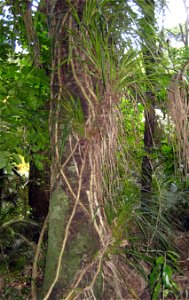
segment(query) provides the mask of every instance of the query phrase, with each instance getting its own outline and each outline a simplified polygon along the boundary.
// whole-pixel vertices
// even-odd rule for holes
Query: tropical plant
[[[29,204],[33,210],[33,216],[41,221],[49,210],[36,249],[32,274],[32,297],[65,299],[117,299],[138,298],[140,284],[133,286],[133,282],[147,284],[150,276],[153,298],[161,292],[174,290],[175,285],[172,280],[172,272],[169,265],[176,257],[174,243],[174,234],[171,216],[176,207],[182,206],[181,195],[187,185],[187,178],[184,185],[179,170],[187,152],[187,112],[180,119],[178,108],[187,109],[187,84],[178,78],[169,85],[173,71],[171,60],[174,56],[174,68],[180,67],[173,49],[163,49],[166,44],[155,26],[155,12],[159,5],[154,1],[127,1],[95,0],[30,2],[12,1],[6,0],[1,7],[3,29],[1,37],[4,51],[0,51],[0,100],[1,104],[0,187],[4,186],[4,175],[9,177],[23,158],[30,163],[29,188]],[[11,211],[7,213],[7,226],[4,232],[8,242],[17,245],[16,250],[19,255],[23,249],[23,260],[21,265],[25,265],[28,239],[15,225],[23,213],[18,207],[14,207],[19,214],[11,224]],[[170,137],[170,130],[173,124],[167,116],[166,93],[168,84],[172,93],[172,106],[169,110],[177,130],[185,124],[184,129],[177,137],[173,130]],[[46,264],[43,268],[44,274],[42,290],[38,290],[38,269],[40,256]],[[48,222],[48,247],[42,240]],[[6,252],[9,246],[3,239],[2,248]],[[178,164],[175,159],[179,151],[181,159]],[[179,101],[175,107],[175,95],[179,96]],[[11,252],[15,253],[12,246],[8,255],[11,259]],[[1,187],[0,197],[5,196]],[[179,141],[179,147],[175,147],[175,141]],[[160,112],[158,117],[157,108]]]
[[[173,294],[176,298],[178,294],[178,288],[176,282],[174,282],[173,277],[173,273],[179,269],[178,264],[178,254],[174,252],[167,252],[163,255],[161,255],[157,258],[150,274],[150,285],[152,292],[152,300],[158,300],[161,293],[164,297],[170,296],[170,294]]]

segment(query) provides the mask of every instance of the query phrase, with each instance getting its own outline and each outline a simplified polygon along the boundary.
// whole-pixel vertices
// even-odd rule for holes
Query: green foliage
[[[37,69],[33,66],[33,59],[30,55],[31,46],[28,41],[25,27],[23,17],[25,9],[25,5],[21,6],[18,0],[15,3],[3,2],[0,9],[1,37],[0,64],[0,114],[1,118],[0,135],[1,166],[6,169],[9,174],[10,170],[17,160],[18,154],[24,156],[27,161],[33,160],[37,168],[43,170],[43,163],[46,158],[42,153],[47,150],[49,142],[48,131],[48,114],[49,106],[48,102],[49,94],[49,77],[47,76],[48,64],[50,61],[50,50],[49,52],[50,43],[47,31],[46,15],[38,10],[33,16],[36,29],[37,35],[41,44],[41,55],[40,59],[42,64],[46,64],[45,68]],[[9,152],[9,157],[2,154],[5,150]]]
[[[181,48],[175,47],[171,47],[169,51],[169,55],[172,66],[173,69],[176,70],[182,68],[182,67],[188,59],[189,52],[189,48],[187,47],[179,47]]]
[[[72,31],[68,30],[68,34],[73,35],[74,41],[74,45],[70,45],[70,51],[68,59],[68,63],[73,57],[81,63],[83,68],[95,82],[97,78],[99,83],[103,83],[104,87],[111,86],[112,90],[120,92],[125,88],[138,80],[142,80],[140,75],[142,75],[140,65],[140,57],[136,51],[132,47],[128,47],[126,52],[117,45],[116,44],[113,38],[114,30],[114,24],[118,21],[119,23],[119,16],[122,10],[122,6],[117,5],[117,15],[108,14],[107,8],[111,7],[112,3],[111,1],[102,1],[96,4],[96,1],[91,1],[85,5],[82,21],[75,8],[70,4],[72,15],[79,28],[79,36]],[[81,59],[81,55],[73,55],[74,51],[74,48],[81,50],[85,57],[85,59]],[[99,97],[100,86],[96,85],[95,88],[95,92],[98,100],[101,101]],[[138,73],[137,75],[136,69]]]
[[[162,191],[153,195],[151,200],[153,204],[145,211],[140,208],[140,190],[135,181],[130,178],[125,180],[124,189],[121,191],[117,188],[113,195],[115,197],[113,203],[108,203],[106,207],[106,212],[109,223],[111,225],[113,233],[114,243],[111,249],[112,252],[118,254],[124,254],[125,258],[125,263],[133,268],[148,282],[148,275],[146,268],[153,268],[154,261],[161,253],[167,253],[166,259],[166,264],[164,267],[163,275],[156,274],[157,277],[163,276],[164,281],[168,271],[169,279],[172,285],[172,290],[169,286],[169,292],[174,290],[176,292],[173,288],[175,286],[171,278],[170,266],[174,268],[178,271],[178,259],[176,260],[177,255],[174,243],[174,222],[172,225],[171,214],[171,209],[165,208],[166,204],[168,207],[168,195]],[[164,288],[165,294],[168,290],[168,285],[163,287],[158,280],[154,293],[159,288]],[[169,203],[173,206],[174,199],[175,195],[172,195],[172,202]],[[123,182],[119,185],[123,188]],[[163,193],[164,201],[161,199]],[[159,265],[154,272],[157,272]],[[173,266],[172,263],[176,263]]]
[[[104,167],[104,179],[109,191],[102,196],[107,200],[105,208],[107,219],[113,233],[113,241],[112,252],[124,255],[125,263],[134,268],[147,280],[147,273],[144,266],[153,266],[149,279],[154,300],[162,293],[166,297],[170,292],[176,295],[177,287],[173,280],[172,276],[178,268],[178,258],[176,253],[171,251],[174,249],[173,240],[174,235],[171,216],[176,209],[189,208],[188,185],[177,171],[179,167],[175,159],[175,151],[169,137],[170,128],[165,123],[161,126],[162,132],[157,132],[153,151],[148,155],[153,161],[153,176],[151,202],[151,207],[145,211],[140,209],[141,199],[141,162],[144,155],[144,113],[146,96],[145,91],[154,93],[156,100],[156,106],[166,115],[166,96],[167,90],[173,70],[179,70],[188,57],[188,48],[175,48],[167,46],[153,25],[154,21],[154,8],[142,1],[135,1],[135,8],[127,1],[90,0],[85,3],[82,20],[71,1],[67,1],[71,13],[79,29],[79,34],[75,34],[70,28],[65,28],[74,41],[70,46],[69,55],[62,64],[69,64],[73,58],[89,76],[94,85],[94,92],[99,104],[103,99],[101,89],[110,86],[114,91],[122,93],[120,104],[116,107],[121,111],[123,118],[119,124],[118,149],[116,167],[111,173]],[[48,39],[48,16],[40,11],[33,13],[33,20],[40,46],[40,57],[41,69],[37,69],[33,66],[32,47],[26,39],[26,30],[23,20],[23,9],[20,1],[10,2],[7,8],[0,4],[0,46],[0,169],[4,169],[6,174],[11,174],[11,169],[20,163],[20,155],[24,156],[26,161],[33,161],[38,170],[43,171],[47,159],[45,151],[49,149],[49,143],[48,128],[50,83],[48,72],[54,45],[52,40]],[[0,216],[1,266],[0,272],[4,272],[12,266],[12,270],[21,270],[26,264],[28,259],[32,259],[33,252],[28,250],[30,241],[24,236],[23,207],[23,202],[19,201],[18,207],[14,207],[8,203],[2,205]],[[81,138],[85,132],[85,120],[81,100],[64,91],[59,109],[62,120],[61,145],[60,158],[70,132],[76,132]],[[20,51],[15,51],[17,45],[21,46]],[[7,296],[6,291],[2,296]]]
[[[143,145],[144,123],[144,108],[143,104],[139,103],[133,103],[132,101],[132,97],[129,98],[131,99],[122,99],[120,106],[121,112],[123,113],[124,117],[124,125],[123,123],[126,140],[127,141],[124,141],[120,140],[120,144],[125,144],[127,148],[123,150],[123,154],[126,153],[131,157],[135,157],[135,165],[140,164],[141,162],[141,157],[142,157],[144,153],[142,147],[143,149]]]
[[[42,170],[42,160],[45,158],[40,155],[36,156],[36,153],[46,149],[49,141],[48,134],[48,107],[47,100],[49,88],[48,85],[48,79],[43,70],[37,70],[29,65],[29,61],[27,59],[17,60],[18,61],[4,62],[0,61],[0,105],[1,122],[0,137],[1,137],[0,150],[1,157],[0,162],[1,167],[10,171],[12,165],[18,164],[19,158],[18,154],[24,156],[28,162],[32,159],[36,162],[36,167]]]
[[[25,178],[17,175],[7,175],[5,172],[0,179],[1,194],[0,209],[0,270],[1,284],[0,299],[26,299],[30,290],[31,270],[31,266],[35,250],[34,236],[39,233],[38,224],[32,221],[27,219],[29,214],[29,208],[27,204],[27,187]],[[16,194],[15,200],[12,197]]]
[[[2,280],[1,285],[0,298],[5,299],[9,298],[12,299],[26,299],[29,291],[30,283],[30,264],[32,264],[33,257],[34,255],[35,245],[32,241],[34,232],[37,232],[38,225],[35,222],[24,219],[25,213],[25,201],[20,196],[24,197],[25,195],[20,193],[17,201],[15,205],[13,203],[5,201],[4,197],[1,199],[0,216],[0,276]],[[13,178],[9,178],[9,184],[12,188],[16,188],[15,177]],[[8,196],[7,195],[7,191],[3,189],[3,196]],[[26,266],[28,266],[28,271],[26,271]],[[21,286],[21,290],[17,289]],[[5,186],[2,187],[5,189]]]
[[[176,297],[178,293],[178,289],[177,285],[173,279],[173,274],[174,272],[179,270],[178,264],[178,260],[179,258],[177,253],[171,251],[167,251],[164,255],[161,255],[156,259],[149,277],[151,290],[152,292],[152,300],[158,300],[161,293],[163,297],[167,297],[168,295],[172,294]]]
[[[23,268],[23,263],[25,263],[29,253],[30,259],[33,254],[32,246],[32,242],[25,237],[25,233],[28,229],[26,228],[32,227],[30,228],[37,226],[37,224],[31,221],[25,220],[23,218],[23,204],[20,200],[16,207],[10,204],[12,203],[4,203],[1,208],[0,221],[0,238],[1,244],[0,242],[1,247],[0,264],[1,265],[0,272],[7,272],[7,269],[10,270],[12,264],[14,271],[14,268],[18,270]],[[31,251],[27,253],[28,246]],[[16,260],[22,258],[18,261]]]

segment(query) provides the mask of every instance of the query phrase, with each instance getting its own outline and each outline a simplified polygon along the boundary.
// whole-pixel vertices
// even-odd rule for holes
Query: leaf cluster
[[[177,285],[173,279],[173,274],[175,271],[179,271],[178,260],[179,258],[177,253],[171,251],[167,251],[164,255],[161,255],[156,259],[153,267],[149,277],[150,281],[150,285],[152,292],[152,299],[155,300],[159,299],[159,296],[162,292],[163,296],[163,297],[167,297],[168,295],[172,294],[176,297],[178,293],[178,289]]]
[[[31,158],[31,154],[42,150],[46,149],[48,142],[48,96],[49,90],[47,77],[43,70],[37,70],[30,66],[28,59],[17,59],[17,61],[12,60],[3,62],[1,59],[0,64],[0,99],[1,107],[0,105],[1,124],[0,133],[1,141],[0,145],[1,157],[1,168],[7,168],[10,170],[11,166],[11,162],[18,164],[19,160],[19,154],[25,157],[28,162]]]

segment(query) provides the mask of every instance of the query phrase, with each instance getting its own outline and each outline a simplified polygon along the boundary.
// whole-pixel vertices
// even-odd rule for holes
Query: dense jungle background
[[[2,0],[0,4],[0,299],[17,300],[27,299],[76,300],[189,299],[189,123],[189,2],[183,0],[186,16],[182,23],[173,28],[164,28],[167,1],[149,0],[41,0],[37,1],[21,0]]]

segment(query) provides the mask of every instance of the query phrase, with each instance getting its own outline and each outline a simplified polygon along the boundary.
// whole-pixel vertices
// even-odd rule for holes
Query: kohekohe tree
[[[155,127],[156,87],[156,59],[155,4],[154,0],[134,1],[134,13],[130,1],[90,0],[55,0],[39,1],[36,13],[32,9],[32,1],[23,2],[19,1],[5,1],[11,13],[11,24],[7,25],[8,36],[11,28],[15,28],[15,40],[11,43],[5,34],[4,43],[10,51],[6,57],[1,54],[0,58],[4,63],[0,70],[1,85],[0,98],[4,111],[3,124],[7,130],[0,133],[8,150],[4,155],[8,161],[12,153],[22,155],[30,162],[29,191],[29,204],[33,209],[33,216],[41,222],[48,211],[41,234],[34,259],[31,284],[32,299],[104,299],[134,299],[133,284],[135,274],[128,276],[130,268],[137,259],[152,262],[152,254],[146,253],[154,242],[163,218],[158,211],[158,219],[156,223],[156,210],[152,216],[154,226],[145,215],[145,211],[140,212],[141,192],[143,204],[148,207],[152,188],[153,167],[152,161]],[[38,287],[38,277],[37,266],[40,251],[45,261],[42,287]],[[159,235],[165,250],[167,244],[167,237],[164,226]],[[137,245],[138,241],[135,237],[140,231],[149,243]],[[15,43],[28,50],[23,54],[15,53]],[[41,245],[46,226],[48,229],[48,244]],[[5,163],[0,166],[1,176],[7,172]],[[139,182],[140,170],[142,174],[142,182]],[[7,138],[8,132],[12,138],[11,142]],[[49,130],[49,140],[47,132],[47,118]],[[130,155],[126,155],[124,151],[131,151]],[[130,162],[132,154],[137,156]],[[145,109],[145,122],[142,120]],[[10,115],[8,109],[15,112]],[[137,265],[138,271],[143,267]],[[141,140],[144,130],[144,141]],[[135,106],[131,103],[134,98]],[[17,126],[11,127],[12,122]],[[136,135],[132,133],[134,127]]]
[[[84,298],[94,297],[106,299],[112,294],[121,293],[124,298],[124,287],[120,287],[115,281],[111,284],[112,278],[121,276],[117,270],[115,257],[108,255],[108,249],[112,242],[112,234],[106,219],[105,210],[105,200],[103,194],[103,168],[110,169],[114,166],[117,144],[117,112],[116,105],[119,99],[119,91],[132,76],[134,60],[132,56],[124,55],[120,58],[117,54],[118,50],[110,38],[105,12],[108,1],[81,1],[63,1],[48,2],[46,7],[50,25],[49,30],[52,46],[51,88],[50,123],[51,155],[51,177],[49,214],[48,247],[44,280],[42,292],[43,299],[70,299],[75,297]],[[128,71],[128,77],[123,73],[125,67]]]

